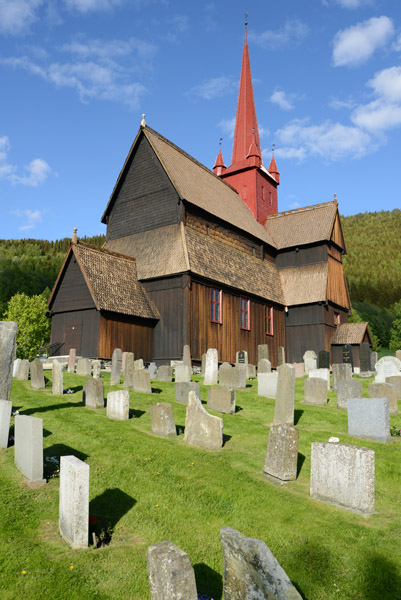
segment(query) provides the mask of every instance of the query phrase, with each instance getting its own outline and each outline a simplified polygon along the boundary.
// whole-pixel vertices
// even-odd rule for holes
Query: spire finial
[[[222,144],[223,139],[221,136],[219,139],[219,143],[220,149]]]
[[[141,127],[145,127],[146,125],[145,119],[145,115],[144,113],[142,114]]]
[[[338,194],[334,193],[334,201],[337,202],[337,195]]]
[[[245,14],[245,29],[247,29],[248,23],[248,12],[246,9]]]
[[[272,147],[272,153],[274,156],[275,145],[273,142]]]
[[[77,228],[75,227],[74,226],[73,231],[72,240],[71,240],[73,244],[76,244],[78,240],[77,239]]]

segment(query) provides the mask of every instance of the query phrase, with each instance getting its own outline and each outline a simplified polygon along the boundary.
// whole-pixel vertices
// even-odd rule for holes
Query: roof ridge
[[[110,250],[103,247],[100,248],[96,246],[79,241],[75,244],[72,244],[72,245],[84,247],[91,250],[107,254],[128,260],[132,262],[135,262],[135,257],[133,257]]]
[[[266,222],[271,219],[277,218],[288,215],[297,213],[304,212],[318,208],[321,208],[329,206],[338,206],[337,202],[335,200],[327,202],[311,205],[290,210],[281,212],[273,215],[267,215]]]

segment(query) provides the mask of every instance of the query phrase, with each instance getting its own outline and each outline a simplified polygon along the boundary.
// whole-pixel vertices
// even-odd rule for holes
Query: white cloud
[[[270,97],[270,101],[278,106],[283,110],[288,111],[293,109],[294,107],[293,103],[291,101],[290,96],[283,91],[281,90],[276,90]]]
[[[383,47],[391,38],[394,34],[394,28],[392,20],[384,15],[380,17],[374,17],[349,28],[338,32],[334,37],[333,60],[335,66],[357,66],[367,61],[377,49]]]
[[[135,38],[131,38],[128,40],[115,40],[107,41],[96,39],[95,40],[77,39],[70,43],[62,45],[60,50],[79,57],[83,59],[94,58],[104,60],[109,60],[115,58],[127,57],[135,52],[138,57],[145,60],[151,60],[155,55],[157,50],[156,46],[148,42]]]
[[[67,7],[72,10],[83,13],[87,13],[93,11],[99,11],[110,10],[116,6],[120,5],[122,0],[64,0]]]
[[[230,137],[228,138],[233,138],[234,134],[235,125],[236,119],[235,115],[233,118],[223,120],[218,123],[218,127],[226,134]]]
[[[354,108],[356,104],[354,100],[351,99],[349,100],[332,99],[329,104],[330,107],[335,110],[346,109],[350,110],[350,109]]]
[[[200,97],[204,99],[208,100],[223,96],[232,92],[237,89],[238,83],[235,79],[225,76],[212,78],[200,85],[192,87],[187,93],[188,96]]]
[[[33,23],[37,20],[38,16],[37,14],[39,7],[43,4],[43,0],[0,0],[0,32],[3,33],[15,35],[19,35],[25,33]]]
[[[266,49],[273,50],[279,49],[290,44],[298,44],[308,35],[309,29],[307,25],[297,20],[291,20],[286,22],[284,26],[281,29],[267,30],[259,34],[252,32],[248,32],[248,40]]]
[[[365,6],[372,5],[374,2],[374,0],[332,0],[332,2],[328,0],[322,0],[322,4],[328,6],[332,3],[336,3],[345,8],[350,9],[356,9]]]
[[[395,50],[397,52],[401,51],[401,34],[399,34],[396,40],[393,45],[393,50]]]
[[[401,67],[390,67],[379,72],[369,81],[367,85],[372,88],[376,98],[367,104],[358,106],[352,113],[351,118],[354,124],[367,130],[379,134],[387,130],[401,125]]]
[[[292,211],[293,210],[300,207],[300,203],[297,201],[295,201],[293,202],[289,205],[289,207]]]
[[[387,101],[401,102],[401,67],[391,67],[378,72],[368,83],[368,85],[373,88],[374,92],[378,95],[382,97]]]
[[[27,209],[19,209],[14,211],[10,211],[10,213],[16,216],[25,220],[25,223],[18,228],[22,231],[33,229],[37,224],[43,222],[43,216],[44,212],[37,209],[33,210]]]
[[[2,136],[0,139],[0,179],[6,179],[13,185],[18,184],[36,187],[45,181],[52,170],[45,160],[38,158],[31,161],[25,168],[26,174],[21,176],[16,174],[17,167],[8,162],[8,154],[11,148],[9,140],[7,136]]]

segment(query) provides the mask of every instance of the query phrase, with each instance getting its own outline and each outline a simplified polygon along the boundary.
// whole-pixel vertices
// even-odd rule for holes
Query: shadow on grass
[[[302,454],[298,452],[297,461],[297,477],[298,477],[301,471],[303,465],[306,459],[306,457]]]
[[[63,389],[63,394],[66,394],[68,389],[73,391],[68,393],[74,393],[74,394],[78,392],[83,390],[83,386],[82,385],[78,385],[76,386],[70,386],[64,390]]]
[[[222,600],[223,594],[223,579],[221,575],[203,563],[198,563],[193,566],[195,574],[196,584],[199,596],[205,595],[209,598],[213,598],[213,600]]]
[[[226,443],[230,441],[232,437],[233,436],[229,435],[223,433],[223,448],[226,444]]]
[[[81,407],[83,404],[76,402],[68,402],[64,403],[61,403],[49,405],[41,407],[33,408],[20,411],[20,414],[27,416],[34,414],[39,413],[50,411],[58,409],[74,407]]]
[[[151,389],[153,394],[154,393],[159,394],[163,392],[163,390],[159,388],[156,388],[152,387]]]
[[[301,418],[304,412],[304,410],[299,409],[295,409],[294,412],[294,426],[297,425]]]
[[[60,462],[61,456],[74,456],[84,462],[88,457],[88,455],[64,444],[54,444],[44,449],[43,455],[44,459],[44,477],[48,480],[59,476]]]
[[[237,405],[236,404],[235,411],[236,413],[242,411],[243,409],[241,406]]]
[[[364,563],[361,567],[361,596],[366,600],[376,600],[379,598],[382,600],[391,599],[396,600],[401,598],[401,575],[398,566],[392,561],[386,557],[382,556],[375,551],[369,550],[365,555]]]
[[[146,413],[145,412],[145,411],[134,409],[129,409],[129,418],[139,418]]]
[[[107,489],[101,494],[89,502],[89,544],[98,548],[109,545],[111,542],[115,527],[119,520],[136,504],[136,500],[118,488]]]
[[[176,429],[177,435],[183,435],[185,431],[185,426],[181,425],[176,425]]]

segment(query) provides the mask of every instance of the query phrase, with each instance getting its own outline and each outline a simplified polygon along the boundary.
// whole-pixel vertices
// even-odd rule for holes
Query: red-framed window
[[[265,309],[265,334],[268,335],[273,335],[273,307],[266,304]]]
[[[243,329],[249,330],[250,328],[250,310],[249,312],[250,305],[250,301],[249,299],[244,297],[240,297],[240,327]]]
[[[211,287],[210,306],[210,321],[218,323],[222,323],[222,290],[217,288]]]
[[[334,325],[336,326],[340,325],[340,313],[336,312],[334,312]]]

